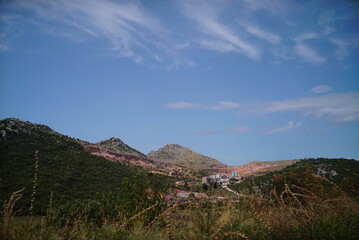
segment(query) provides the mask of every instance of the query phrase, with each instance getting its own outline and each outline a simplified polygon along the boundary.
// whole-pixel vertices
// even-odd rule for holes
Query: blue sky
[[[339,157],[359,159],[359,30],[359,4],[355,1],[343,1],[219,0],[197,1],[175,0],[165,1],[56,0],[2,1],[0,8],[0,119],[11,117],[47,125],[61,133],[91,142],[96,142],[113,136],[118,137],[131,146],[145,153],[171,143],[176,143],[231,165],[239,165],[251,162],[316,157]]]

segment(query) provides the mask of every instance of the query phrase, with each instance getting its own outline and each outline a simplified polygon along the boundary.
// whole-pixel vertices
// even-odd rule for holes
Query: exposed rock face
[[[177,144],[169,144],[156,151],[151,151],[147,156],[148,158],[159,161],[164,162],[195,169],[206,169],[219,168],[226,167],[226,165],[214,159],[195,152],[187,148],[181,146]]]
[[[280,170],[294,163],[300,161],[298,160],[280,160],[282,161],[262,162],[251,162],[247,164],[239,166],[233,167],[226,167],[228,168],[222,170],[223,173],[227,174],[231,174],[232,172],[236,172],[240,175],[242,176],[251,175],[255,175],[262,172],[266,172],[271,171]]]
[[[112,161],[116,161],[124,163],[129,164],[140,166],[146,170],[162,174],[170,175],[181,171],[179,167],[174,165],[153,160],[150,159],[145,156],[141,156],[129,154],[120,153],[112,150],[111,148],[103,147],[93,144],[86,144],[85,149],[93,155],[100,156]]]
[[[110,150],[113,152],[117,153],[133,155],[142,157],[146,157],[144,154],[135,149],[130,147],[118,138],[112,137],[111,138],[103,141],[97,142],[99,143],[95,144],[101,147],[105,147],[105,148]]]

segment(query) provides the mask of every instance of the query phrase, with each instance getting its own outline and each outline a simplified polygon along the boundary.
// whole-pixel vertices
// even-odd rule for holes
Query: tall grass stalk
[[[30,215],[31,216],[33,215],[33,211],[35,199],[36,199],[36,190],[38,182],[38,174],[39,162],[38,151],[35,151],[35,159],[34,170],[34,174],[32,188],[31,200],[29,209]]]
[[[22,196],[22,192],[23,192],[25,188],[23,188],[13,193],[7,202],[6,200],[3,206],[2,217],[2,235],[3,239],[7,239],[10,221],[14,214],[14,207],[16,203]]]

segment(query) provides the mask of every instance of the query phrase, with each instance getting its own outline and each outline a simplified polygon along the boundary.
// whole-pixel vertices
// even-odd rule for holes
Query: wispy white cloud
[[[214,130],[200,130],[202,131],[198,131],[197,134],[202,135],[215,135],[220,133],[220,131]]]
[[[183,109],[196,108],[214,110],[222,110],[235,109],[239,108],[240,104],[233,102],[226,101],[222,101],[215,105],[207,105],[199,104],[188,102],[183,101],[181,102],[169,103],[164,105],[165,108],[174,109]]]
[[[295,52],[306,61],[315,63],[320,64],[325,62],[326,58],[320,56],[317,51],[304,42],[307,40],[320,38],[317,34],[313,33],[306,33],[298,36],[294,39],[296,43],[295,48]]]
[[[326,61],[327,60],[323,57],[319,56],[319,55],[316,50],[315,50],[307,45],[300,42],[299,41],[296,45],[295,49],[296,53],[300,56],[306,61],[320,64]]]
[[[12,26],[12,21],[14,21],[15,16],[11,15],[1,14],[1,11],[0,14],[0,21],[1,25],[0,38],[0,52],[6,52],[11,50],[11,47],[9,43],[13,41],[13,40],[21,34],[18,33],[14,34],[18,36],[12,36],[9,38]]]
[[[329,34],[335,31],[334,21],[335,19],[335,10],[330,10],[328,11],[324,11],[318,15],[317,22],[317,24],[323,28],[325,33],[328,34]]]
[[[231,44],[226,42],[216,41],[209,40],[205,39],[199,39],[201,40],[197,40],[196,42],[206,49],[221,52],[228,52],[237,51],[235,47]]]
[[[340,39],[333,39],[335,38],[331,39],[331,42],[337,46],[337,49],[335,53],[335,56],[338,61],[343,61],[350,53],[348,48],[350,44]]]
[[[277,45],[271,49],[271,51],[274,57],[278,58],[282,60],[292,60],[294,58],[292,49],[286,46],[281,45]]]
[[[312,88],[310,91],[317,94],[328,92],[332,91],[332,88],[330,86],[324,85],[319,85],[317,86]]]
[[[238,126],[231,128],[230,131],[233,132],[245,132],[249,131],[249,127],[245,126]]]
[[[163,27],[160,20],[141,5],[140,1],[117,1],[105,0],[101,1],[93,0],[89,0],[85,3],[80,0],[48,1],[44,0],[38,0],[30,1],[18,0],[16,2],[18,6],[35,12],[43,20],[47,21],[49,26],[57,26],[50,28],[46,26],[42,28],[46,33],[59,36],[72,37],[76,42],[81,35],[81,39],[105,39],[111,44],[107,49],[113,51],[119,56],[129,58],[138,63],[149,61],[150,62],[171,64],[171,69],[181,65],[187,65],[185,60],[173,46],[177,46],[177,40],[170,36],[170,32]]]
[[[254,11],[260,9],[264,9],[269,11],[274,14],[278,15],[282,15],[285,13],[287,13],[289,5],[288,1],[282,0],[274,0],[276,1],[270,0],[240,0],[244,3],[245,3],[249,11]]]
[[[175,102],[177,103],[173,103],[165,104],[164,106],[165,108],[174,109],[185,109],[196,108],[200,108],[203,106],[199,104],[196,104],[188,102]]]
[[[338,25],[338,21],[344,21],[343,16],[330,7],[316,11],[318,22],[304,25],[302,21],[293,15],[296,6],[306,18],[307,9],[310,4],[281,0],[248,0],[232,1],[200,0],[196,1],[186,0],[175,0],[166,6],[169,14],[159,14],[159,8],[154,5],[149,5],[142,0],[129,1],[103,0],[87,0],[85,4],[82,0],[49,1],[45,0],[15,0],[10,1],[23,20],[34,23],[46,33],[58,37],[70,38],[77,43],[89,40],[106,40],[107,44],[103,48],[112,52],[119,56],[128,58],[137,63],[144,63],[156,68],[160,66],[169,69],[177,69],[183,66],[192,67],[196,65],[197,58],[200,54],[191,54],[196,50],[201,49],[225,53],[235,53],[255,60],[268,59],[273,63],[277,63],[298,58],[311,63],[324,64],[333,54],[338,61],[342,61],[355,50],[353,35],[343,34],[333,27]],[[313,46],[311,39],[323,44],[323,50],[329,40],[335,48],[325,51],[320,51]],[[328,30],[325,38],[311,31],[320,26]],[[293,25],[287,25],[289,20],[295,23],[296,29],[302,29],[305,34],[294,36]],[[6,51],[6,46],[12,48],[11,39],[2,42],[0,34],[1,51]],[[32,11],[37,15],[20,13],[24,9]],[[258,10],[266,12],[262,18],[257,17]],[[279,25],[267,25],[275,23]]]
[[[174,103],[165,105],[166,108],[198,108],[212,110],[230,110],[230,109],[242,112],[261,114],[267,114],[293,111],[300,112],[305,116],[313,115],[319,119],[325,117],[333,121],[340,122],[348,122],[359,121],[359,92],[351,92],[349,93],[334,93],[324,94],[312,97],[298,98],[279,101],[243,103],[239,103],[223,101],[215,105],[204,105],[185,102]]]
[[[305,115],[313,115],[317,117],[317,118],[326,117],[334,121],[342,122],[346,122],[359,121],[359,92],[352,92],[350,93],[336,93],[326,94],[314,97],[301,98],[279,101],[257,103],[247,104],[242,110],[249,112],[263,114],[283,112],[290,111],[296,111],[301,112]]]
[[[295,128],[302,127],[303,125],[303,123],[301,122],[296,122],[296,123],[292,121],[289,122],[284,126],[272,129],[267,132],[269,134],[281,132],[286,132],[291,130]]]
[[[5,52],[10,50],[10,49],[7,45],[0,43],[0,52]]]
[[[238,133],[247,132],[251,129],[249,127],[245,126],[238,126],[234,127],[225,129],[218,130],[203,130],[196,132],[197,134],[204,135],[211,135],[227,133]]]
[[[218,19],[218,15],[215,9],[204,1],[201,0],[197,1],[179,1],[183,14],[189,19],[193,20],[197,25],[201,32],[207,36],[206,40],[200,39],[197,43],[203,47],[211,50],[215,50],[223,52],[231,51],[236,52],[242,53],[253,59],[258,59],[260,56],[260,51],[258,47],[251,43],[245,40],[237,34],[228,26],[224,24]]]
[[[281,37],[276,34],[266,31],[257,27],[251,26],[248,24],[243,24],[242,26],[244,27],[246,31],[250,33],[267,41],[272,44],[280,44],[281,42]]]
[[[206,107],[213,110],[220,110],[235,109],[240,107],[240,104],[234,102],[228,101],[222,101],[217,104],[212,106]]]

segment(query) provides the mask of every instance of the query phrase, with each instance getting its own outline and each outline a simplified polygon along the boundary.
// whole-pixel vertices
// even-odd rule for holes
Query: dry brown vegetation
[[[294,190],[287,186],[281,194],[276,194],[273,190],[271,199],[265,199],[258,195],[253,195],[243,198],[230,197],[221,201],[213,199],[199,200],[190,200],[173,203],[160,200],[154,204],[139,211],[131,217],[125,217],[124,209],[118,211],[118,218],[111,218],[103,216],[95,221],[86,210],[74,215],[65,222],[59,222],[57,218],[62,214],[55,210],[49,210],[49,215],[30,222],[28,218],[15,217],[11,210],[17,199],[21,196],[19,191],[14,194],[4,207],[2,224],[3,234],[3,239],[359,239],[359,204],[357,198],[348,196],[343,192],[332,197],[318,195],[306,189],[298,187]]]

